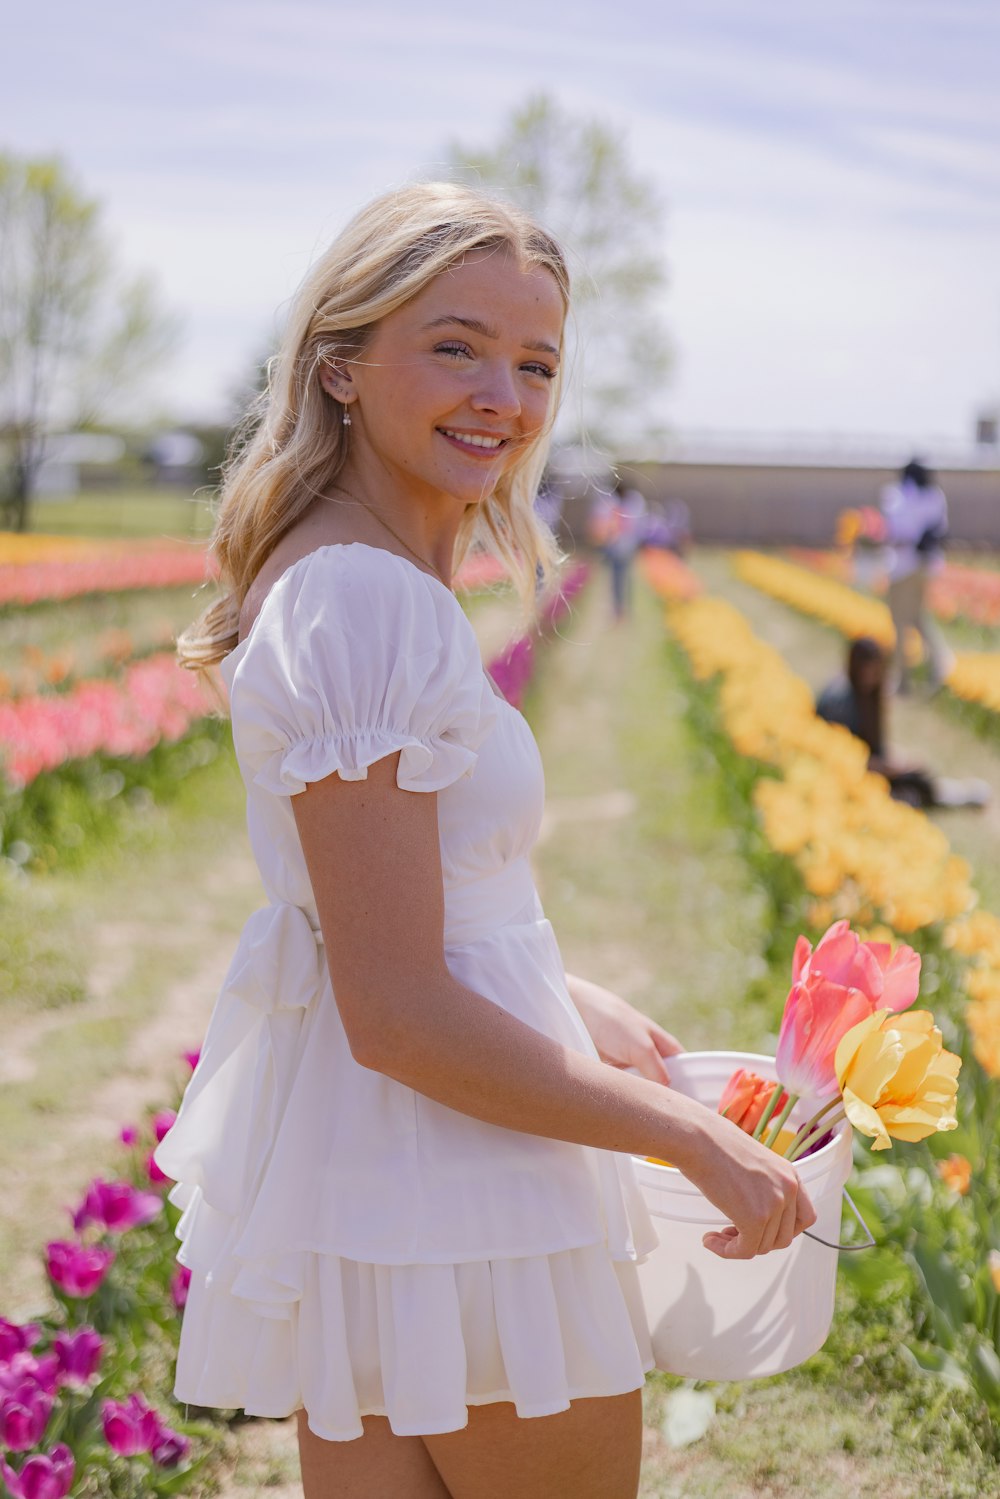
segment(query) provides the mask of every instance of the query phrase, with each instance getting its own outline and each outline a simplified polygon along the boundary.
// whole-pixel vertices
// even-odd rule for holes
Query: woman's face
[[[484,498],[542,428],[549,415],[562,338],[565,304],[554,276],[545,268],[522,269],[506,250],[473,254],[440,275],[406,304],[380,321],[360,358],[344,367],[352,393],[349,469],[356,480],[388,478],[415,497],[447,494],[468,505]]]

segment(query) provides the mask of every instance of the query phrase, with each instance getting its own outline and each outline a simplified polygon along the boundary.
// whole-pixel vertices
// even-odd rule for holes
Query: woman
[[[552,571],[553,544],[531,509],[555,411],[569,283],[559,247],[520,213],[459,187],[429,183],[381,198],[357,216],[314,269],[297,298],[259,427],[228,468],[213,544],[230,592],[180,639],[186,664],[222,663],[253,844],[270,904],[250,918],[224,984],[177,1122],[156,1153],[183,1210],[181,1259],[193,1268],[175,1381],[179,1399],[278,1417],[297,1410],[305,1495],[473,1499],[634,1496],[639,1475],[642,1376],[651,1365],[634,1264],[655,1241],[625,1152],[672,1158],[732,1220],[705,1240],[717,1254],[740,1259],[787,1245],[815,1216],[794,1170],[726,1121],[670,1091],[664,1061],[679,1044],[609,991],[565,974],[527,863],[543,809],[542,767],[527,722],[493,691],[451,579],[473,540],[500,555],[532,603],[537,569]]]

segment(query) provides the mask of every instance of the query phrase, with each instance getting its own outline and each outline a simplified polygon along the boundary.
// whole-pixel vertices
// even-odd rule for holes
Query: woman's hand
[[[702,1236],[705,1247],[722,1258],[747,1259],[789,1246],[796,1236],[816,1222],[816,1213],[795,1167],[720,1115],[704,1110],[699,1114],[696,1138],[700,1138],[696,1151],[675,1151],[673,1159],[681,1171],[731,1222]]]
[[[684,1050],[675,1038],[616,994],[590,981],[566,974],[567,987],[602,1060],[619,1068],[632,1068],[651,1081],[669,1084],[669,1073],[664,1059]]]

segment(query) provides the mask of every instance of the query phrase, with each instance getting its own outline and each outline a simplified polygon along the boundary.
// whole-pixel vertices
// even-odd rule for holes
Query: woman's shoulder
[[[249,587],[239,617],[239,644],[248,638],[263,615],[286,611],[303,596],[313,596],[314,602],[341,610],[364,610],[373,599],[398,609],[404,598],[427,599],[436,612],[454,610],[464,618],[464,614],[453,593],[442,581],[398,553],[361,541],[323,542],[303,550],[292,549],[268,558]]]

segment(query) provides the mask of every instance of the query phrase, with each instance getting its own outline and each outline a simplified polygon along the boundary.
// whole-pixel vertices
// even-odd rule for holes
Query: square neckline
[[[251,639],[266,603],[278,585],[297,568],[320,553],[337,549],[346,550],[353,547],[359,547],[391,557],[422,577],[430,583],[448,594],[460,612],[463,622],[471,629],[471,624],[454,591],[434,574],[421,568],[405,557],[386,548],[359,541],[342,543],[323,543],[296,559],[280,572],[268,590],[245,636],[226,655],[219,664],[220,672]],[[493,696],[508,707],[514,707],[499,688],[483,663],[482,671]]]

